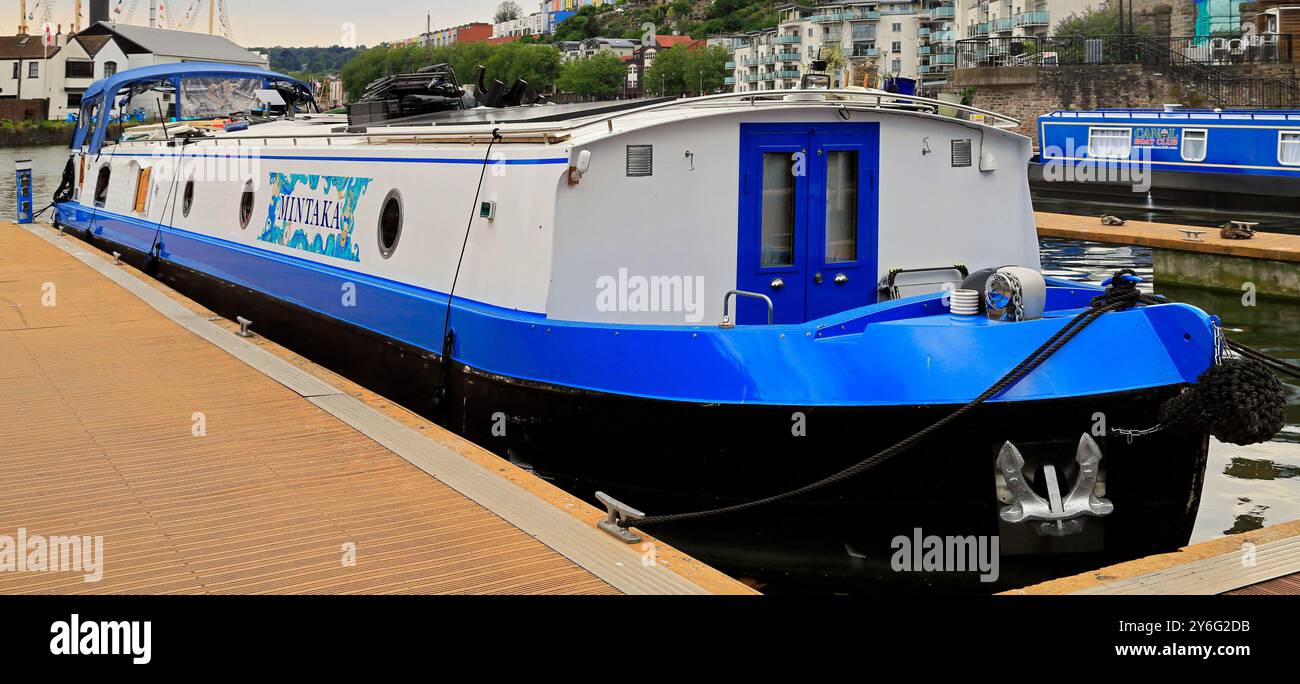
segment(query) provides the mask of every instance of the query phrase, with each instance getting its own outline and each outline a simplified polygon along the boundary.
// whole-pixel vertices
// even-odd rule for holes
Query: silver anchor
[[[1023,472],[1025,461],[1018,449],[1009,441],[1004,444],[998,456],[997,463],[1011,498],[1011,505],[1001,508],[1000,517],[1008,523],[1037,522],[1036,529],[1041,535],[1063,537],[1080,532],[1083,528],[1084,516],[1104,517],[1112,513],[1115,508],[1111,502],[1094,494],[1102,453],[1094,439],[1086,433],[1081,436],[1076,454],[1079,472],[1070,493],[1062,500],[1055,465],[1046,465],[1043,470],[1049,499],[1045,501],[1030,488]]]

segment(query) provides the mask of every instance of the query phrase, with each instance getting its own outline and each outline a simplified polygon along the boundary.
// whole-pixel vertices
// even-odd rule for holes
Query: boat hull
[[[1043,538],[1027,528],[999,523],[994,461],[1005,440],[1068,469],[1080,434],[1097,432],[1099,412],[1111,427],[1141,428],[1155,424],[1159,406],[1183,387],[1174,385],[1098,396],[987,404],[907,453],[863,475],[810,496],[745,513],[647,530],[706,561],[779,590],[867,590],[900,585],[938,586],[958,591],[989,591],[1179,547],[1187,543],[1198,508],[1208,446],[1204,434],[1160,433],[1133,441],[1099,436],[1113,516],[1088,520],[1083,533],[1062,539]],[[128,264],[150,266],[157,278],[223,316],[251,318],[258,332],[418,412],[441,421],[457,433],[589,500],[600,489],[652,515],[708,509],[781,493],[835,473],[931,424],[957,407],[948,405],[817,407],[703,403],[630,397],[520,380],[455,364],[446,375],[438,355],[167,260],[150,265],[142,253],[96,236],[90,240],[101,249],[121,252]],[[979,572],[902,572],[895,570],[895,541],[917,534],[999,539],[1002,555],[996,582],[981,582]],[[443,378],[451,381],[445,401],[440,401]]]
[[[1238,211],[1292,214],[1300,196],[1300,177],[1199,171],[1174,171],[1147,168],[1144,172],[1149,175],[1150,192],[1134,192],[1130,182],[1097,180],[1081,181],[1048,180],[1043,162],[1032,161],[1028,172],[1030,187],[1035,196],[1092,201],[1103,199],[1124,207],[1145,208],[1154,203],[1164,207],[1188,207],[1216,211]]]

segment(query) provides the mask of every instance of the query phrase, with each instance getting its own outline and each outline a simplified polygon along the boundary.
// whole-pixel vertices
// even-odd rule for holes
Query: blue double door
[[[875,302],[878,220],[879,124],[847,123],[772,124],[741,125],[741,196],[738,256],[738,289],[771,297],[777,323],[801,323]],[[756,324],[766,322],[766,304],[743,296],[737,304],[737,323]]]

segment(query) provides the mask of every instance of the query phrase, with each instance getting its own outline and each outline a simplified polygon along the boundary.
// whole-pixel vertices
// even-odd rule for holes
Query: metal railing
[[[1186,37],[1153,38],[1139,35],[1118,35],[1092,38],[1073,36],[1035,37],[974,37],[957,41],[961,68],[1034,65],[1047,66],[1082,64],[1149,64],[1160,61],[1199,64],[1207,66],[1260,63],[1288,63],[1292,61],[1293,34],[1271,34],[1252,41]]]

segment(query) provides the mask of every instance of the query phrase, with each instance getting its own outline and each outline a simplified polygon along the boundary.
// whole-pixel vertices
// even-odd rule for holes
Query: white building
[[[733,38],[734,59],[728,67],[734,71],[729,80],[738,92],[796,88],[814,58],[827,61],[833,86],[880,86],[884,77],[890,76],[914,79],[923,86],[936,87],[944,84],[955,63],[956,0],[841,0],[821,2],[815,5],[791,4],[778,6],[779,23],[776,28]]]
[[[0,98],[47,99],[49,119],[63,119],[79,110],[82,93],[94,82],[124,70],[166,63],[197,61],[233,63],[267,69],[269,57],[248,51],[222,36],[100,22],[75,35],[57,34],[51,46],[46,47],[40,35],[0,36]],[[157,114],[152,109],[156,104],[137,101],[136,106],[149,106],[148,115]],[[170,96],[162,96],[162,103],[165,110]]]

